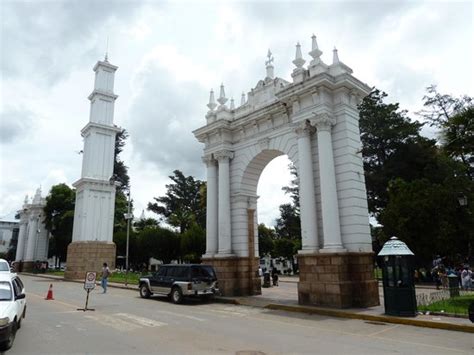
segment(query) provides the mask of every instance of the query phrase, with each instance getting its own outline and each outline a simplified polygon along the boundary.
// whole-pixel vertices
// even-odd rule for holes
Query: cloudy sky
[[[205,179],[205,168],[200,159],[203,146],[193,137],[192,130],[204,125],[209,91],[224,82],[227,94],[239,102],[241,91],[248,92],[265,74],[264,60],[269,47],[275,56],[275,75],[289,80],[297,41],[301,42],[303,53],[310,51],[312,33],[316,34],[324,62],[331,63],[333,46],[338,47],[340,60],[352,68],[356,77],[389,93],[391,100],[400,102],[402,107],[414,112],[420,109],[425,86],[436,83],[441,92],[474,95],[473,64],[473,3],[449,1],[258,1],[230,2],[90,0],[72,1],[22,1],[0,0],[1,11],[0,166],[0,219],[10,218],[22,205],[25,194],[32,195],[40,184],[45,195],[52,185],[63,182],[71,184],[80,177],[82,140],[79,131],[89,120],[89,95],[93,87],[93,67],[97,60],[103,59],[108,44],[109,61],[120,68],[116,72],[115,91],[119,96],[115,108],[115,123],[127,129],[130,135],[122,158],[129,167],[132,193],[138,216],[152,198],[164,194],[168,176],[176,169],[200,179]],[[286,199],[279,191],[289,178],[286,160],[279,158],[265,168],[259,183],[259,219],[269,225],[278,214],[278,205]]]

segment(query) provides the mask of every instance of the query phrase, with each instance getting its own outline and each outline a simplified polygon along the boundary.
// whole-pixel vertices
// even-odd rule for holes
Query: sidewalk
[[[280,287],[262,288],[262,295],[243,297],[217,297],[216,301],[224,303],[263,308],[274,310],[312,314],[343,318],[358,319],[375,322],[392,323],[448,330],[474,333],[474,324],[469,319],[445,316],[431,315],[419,315],[416,317],[401,317],[389,316],[384,314],[383,300],[383,290],[379,288],[381,305],[373,307],[361,309],[357,308],[343,309],[336,309],[299,305],[297,298],[297,277],[280,277]],[[61,276],[43,274],[23,273],[21,274],[37,277],[46,278],[58,281],[84,283],[84,280],[66,280]],[[109,282],[107,286],[111,287],[138,291],[138,285],[130,285],[126,286],[120,283]],[[426,290],[418,290],[417,286],[417,292],[430,292]],[[437,290],[433,287],[427,289]]]

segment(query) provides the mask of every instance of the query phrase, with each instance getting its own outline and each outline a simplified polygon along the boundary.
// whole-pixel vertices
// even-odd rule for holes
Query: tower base
[[[362,308],[379,305],[379,300],[378,283],[374,275],[374,270],[373,253],[316,253],[312,254],[298,254],[298,260],[300,277],[298,285],[298,300],[299,304],[306,305],[325,306],[339,308],[363,307]]]
[[[212,265],[216,271],[220,290],[222,296],[238,296],[261,295],[261,279],[258,274],[259,258],[238,257],[234,256],[224,257],[214,256],[212,257],[204,256],[201,263],[205,264]]]
[[[67,252],[67,265],[64,277],[67,279],[83,279],[87,271],[93,271],[101,273],[104,261],[107,264],[111,270],[115,269],[116,249],[115,243],[111,242],[85,241],[87,242],[73,242],[69,244]]]

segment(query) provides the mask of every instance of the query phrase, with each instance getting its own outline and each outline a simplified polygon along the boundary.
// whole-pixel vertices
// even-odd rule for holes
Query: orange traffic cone
[[[53,295],[53,286],[54,285],[50,284],[45,300],[54,300]]]

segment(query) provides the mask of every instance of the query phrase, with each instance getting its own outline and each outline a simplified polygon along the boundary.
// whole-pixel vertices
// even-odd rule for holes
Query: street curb
[[[474,333],[474,326],[465,325],[442,322],[435,322],[422,320],[381,315],[375,315],[356,313],[339,310],[300,306],[293,306],[277,304],[267,304],[264,308],[268,309],[302,313],[324,315],[334,317],[365,320],[389,323],[408,325],[430,328],[457,331],[470,333]]]

